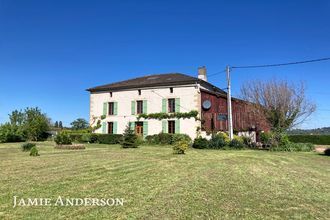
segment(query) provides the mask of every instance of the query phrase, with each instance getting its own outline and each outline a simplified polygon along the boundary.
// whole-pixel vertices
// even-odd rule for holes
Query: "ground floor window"
[[[113,122],[108,122],[108,134],[113,134]]]
[[[175,132],[175,121],[168,121],[168,133],[174,134]]]

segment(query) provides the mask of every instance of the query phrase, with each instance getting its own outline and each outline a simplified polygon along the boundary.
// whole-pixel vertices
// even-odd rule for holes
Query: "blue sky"
[[[62,120],[66,126],[77,117],[89,118],[89,95],[84,89],[98,85],[154,73],[180,72],[195,76],[198,66],[206,65],[209,74],[215,73],[224,69],[226,65],[252,65],[295,61],[326,57],[330,57],[330,0],[311,1],[151,1],[28,1],[0,0],[0,123],[6,121],[10,112],[15,109],[38,106],[54,120]],[[307,95],[317,103],[318,111],[301,127],[308,128],[330,126],[330,104],[329,100],[330,70],[330,62],[316,63],[275,68],[235,70],[232,74],[233,93],[237,95],[243,82],[249,79],[266,79],[273,78],[284,79],[294,82],[303,81],[307,84]],[[221,88],[225,88],[225,74],[220,74],[210,78],[210,81]]]

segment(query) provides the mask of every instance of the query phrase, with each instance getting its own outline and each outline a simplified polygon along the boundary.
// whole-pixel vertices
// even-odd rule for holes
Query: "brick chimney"
[[[202,80],[207,81],[207,74],[206,67],[204,66],[200,67],[198,69],[198,78]]]

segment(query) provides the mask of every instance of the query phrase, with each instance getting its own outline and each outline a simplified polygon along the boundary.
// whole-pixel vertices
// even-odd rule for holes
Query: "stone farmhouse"
[[[101,126],[94,132],[99,133],[122,134],[127,125],[139,135],[144,136],[162,133],[183,133],[188,134],[192,139],[199,135],[205,136],[215,131],[227,131],[227,99],[226,92],[208,82],[206,68],[201,66],[198,70],[198,76],[194,77],[179,73],[171,73],[150,75],[99,86],[87,89],[90,93],[90,122],[91,126],[95,126],[97,122],[96,118],[101,118]],[[233,125],[234,131],[240,134],[247,132],[257,138],[259,132],[269,130],[269,127],[265,119],[254,111],[252,104],[236,98],[232,98],[233,120]],[[162,113],[172,114],[179,112],[190,112],[194,110],[198,112],[198,121],[194,118],[188,118],[150,119],[138,118],[139,114]]]

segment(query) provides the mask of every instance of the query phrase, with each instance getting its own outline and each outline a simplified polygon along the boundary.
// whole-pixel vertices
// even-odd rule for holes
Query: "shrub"
[[[17,127],[18,126],[13,126],[8,123],[5,124],[0,126],[0,141],[1,143],[12,142],[20,142],[25,141],[24,135],[22,130]]]
[[[167,145],[171,145],[173,142],[173,134],[163,133],[158,133],[160,134],[150,135],[146,136],[145,140],[147,143],[148,144]],[[178,136],[177,135],[176,140],[183,138]]]
[[[135,131],[131,130],[129,126],[127,126],[124,132],[123,137],[121,144],[122,147],[125,148],[137,148],[139,144],[138,141],[138,136],[133,132]]]
[[[330,156],[330,148],[327,148],[324,152],[325,155]]]
[[[22,151],[29,151],[34,147],[37,145],[33,143],[25,143],[21,145]]]
[[[319,145],[330,145],[330,135],[290,135],[289,138],[290,141],[296,143],[311,143]]]
[[[224,136],[220,134],[221,135],[217,134],[215,136],[214,134],[209,142],[209,146],[208,147],[212,149],[220,149],[224,148],[227,144],[227,143]]]
[[[200,137],[199,137],[195,139],[193,144],[193,148],[201,149],[205,149],[209,147],[209,141],[207,139]]]
[[[68,145],[72,144],[72,140],[70,136],[66,131],[63,131],[58,134],[56,136],[54,140],[55,141],[57,145]]]
[[[190,145],[192,141],[189,135],[185,134],[173,134],[172,137],[172,142],[171,140],[172,144],[178,143],[176,142],[180,141],[185,141]]]
[[[235,149],[243,149],[245,146],[242,140],[238,139],[239,138],[235,138],[231,140],[229,144],[229,147]]]
[[[287,151],[291,152],[298,151],[305,152],[309,152],[314,150],[314,145],[310,143],[291,143],[293,142],[286,144],[283,145],[271,146],[269,150],[272,151]]]
[[[263,144],[267,147],[273,147],[286,145],[290,144],[290,142],[287,134],[282,132],[266,132],[261,134],[260,138]]]
[[[35,146],[31,148],[30,152],[30,156],[40,156],[36,147]]]
[[[189,141],[185,140],[181,139],[183,140],[180,140],[174,143],[173,146],[173,153],[176,154],[184,154],[187,149],[189,148],[189,143],[190,145]]]
[[[253,142],[251,137],[247,136],[242,136],[242,140],[244,145],[249,148],[251,149],[255,149],[257,148],[257,144],[254,142]]]
[[[97,137],[97,142],[101,144],[120,144],[123,137],[123,135],[119,134],[98,134]],[[95,136],[93,136],[93,137],[95,141]]]

